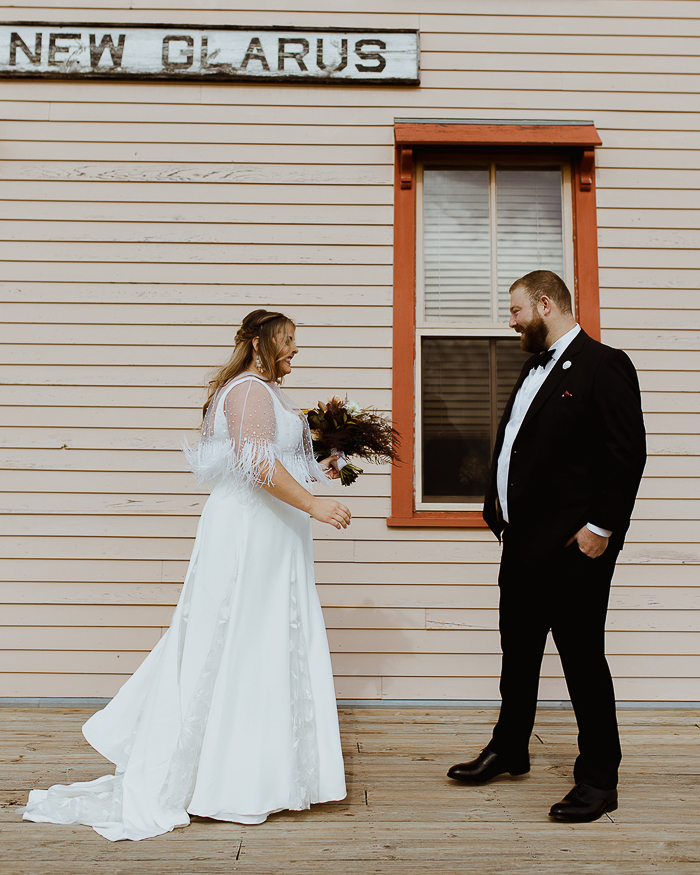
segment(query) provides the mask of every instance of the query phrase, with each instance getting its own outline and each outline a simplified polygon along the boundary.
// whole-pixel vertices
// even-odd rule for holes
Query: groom
[[[510,327],[521,335],[521,349],[534,354],[525,365],[507,405],[496,437],[490,486],[485,499],[484,518],[503,545],[499,577],[500,594],[499,625],[503,655],[500,688],[502,704],[491,741],[475,760],[453,766],[447,776],[469,784],[480,784],[506,772],[517,776],[529,771],[528,743],[534,724],[540,669],[547,636],[550,629],[560,656],[579,731],[579,754],[574,767],[575,788],[549,811],[552,818],[567,822],[592,821],[617,807],[617,775],[621,758],[613,685],[604,650],[604,630],[610,586],[616,559],[624,541],[646,458],[645,435],[637,375],[628,355],[590,339],[574,320],[569,289],[552,271],[533,271],[515,282],[510,289]]]

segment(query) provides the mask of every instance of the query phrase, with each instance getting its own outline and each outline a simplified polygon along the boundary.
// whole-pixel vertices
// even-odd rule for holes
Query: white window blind
[[[423,176],[423,245],[425,320],[440,322],[486,323],[508,321],[509,299],[508,290],[513,281],[532,270],[545,269],[564,275],[561,168],[555,167],[485,166],[425,166]],[[498,313],[493,313],[497,289]],[[492,263],[497,266],[496,275],[492,274]],[[494,202],[496,216],[491,215]]]
[[[499,306],[499,319],[507,321],[510,304],[508,289],[516,279],[534,270],[551,270],[563,277],[564,273],[561,172],[559,168],[509,168],[498,167],[496,171],[498,294]]]
[[[491,272],[489,198],[489,168],[484,166],[479,168],[430,167],[424,170],[424,250],[425,316],[427,320],[447,320],[491,321]]]

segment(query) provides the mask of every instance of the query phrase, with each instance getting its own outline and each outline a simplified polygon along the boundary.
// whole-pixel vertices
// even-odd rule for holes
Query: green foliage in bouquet
[[[342,399],[338,396],[334,396],[325,403],[318,401],[318,407],[305,411],[311,432],[315,457],[319,461],[332,455],[342,454],[346,457],[355,457],[379,464],[398,461],[397,449],[399,444],[399,434],[387,420],[375,410],[362,408],[355,402]],[[341,484],[348,486],[355,481],[363,469],[347,461],[340,471]]]

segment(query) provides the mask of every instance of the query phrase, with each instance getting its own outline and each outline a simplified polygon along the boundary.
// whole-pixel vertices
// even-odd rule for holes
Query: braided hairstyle
[[[282,313],[258,309],[248,314],[244,319],[235,337],[235,347],[229,360],[209,383],[208,397],[202,409],[204,417],[216,391],[231,379],[249,368],[256,354],[253,345],[253,339],[258,338],[257,356],[259,356],[263,373],[259,376],[269,381],[279,382],[281,378],[279,373],[278,360],[281,349],[285,344],[287,333],[296,327],[294,322]]]

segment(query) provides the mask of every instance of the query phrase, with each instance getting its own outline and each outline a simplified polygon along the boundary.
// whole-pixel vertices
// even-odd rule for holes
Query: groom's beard
[[[543,319],[539,313],[535,313],[532,318],[523,329],[521,333],[521,347],[525,352],[532,353],[538,353],[547,349],[549,345],[547,342],[548,329]]]

